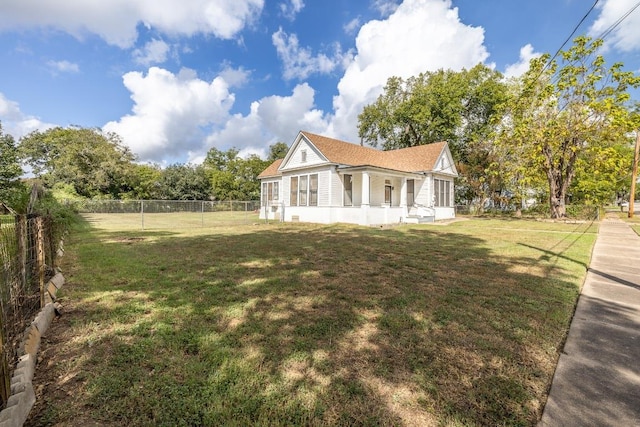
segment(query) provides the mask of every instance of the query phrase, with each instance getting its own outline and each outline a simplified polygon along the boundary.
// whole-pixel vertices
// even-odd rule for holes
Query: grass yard
[[[216,212],[185,212],[163,213],[135,213],[83,214],[84,218],[91,224],[110,224],[110,227],[114,227],[122,231],[133,230],[182,229],[188,228],[230,226],[237,225],[249,225],[260,221],[258,212],[250,211],[220,211]]]
[[[445,225],[406,226],[384,229],[337,225],[263,223],[225,228],[152,231],[121,230],[117,223],[93,222],[77,228],[67,240],[62,266],[67,282],[59,295],[65,310],[46,335],[34,381],[38,397],[27,425],[167,425],[404,425],[408,426],[535,425],[540,415],[596,237],[597,224],[568,224],[519,220],[472,220]]]

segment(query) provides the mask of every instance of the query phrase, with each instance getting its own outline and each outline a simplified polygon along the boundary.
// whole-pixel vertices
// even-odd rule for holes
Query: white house
[[[454,198],[454,182],[457,172],[447,143],[443,142],[389,151],[383,151],[301,131],[289,149],[284,159],[277,160],[265,169],[259,176],[261,180],[261,219],[323,223],[343,222],[364,225],[390,224],[404,222],[423,222],[455,217]]]

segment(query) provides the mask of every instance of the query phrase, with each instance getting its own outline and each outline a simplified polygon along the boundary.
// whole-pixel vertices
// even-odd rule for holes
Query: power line
[[[574,28],[570,35],[569,35],[551,58],[546,64],[543,68],[538,76],[535,80],[537,80],[540,76],[559,54],[564,47],[571,39],[578,29],[586,19],[591,13],[595,7],[599,2],[599,0],[596,0],[589,10],[586,13]],[[637,4],[640,5],[640,2]]]
[[[616,28],[632,13],[639,7],[640,7],[640,0],[639,2],[635,4],[632,8],[623,15],[616,21],[606,30],[601,34],[598,38],[603,40]]]
[[[564,47],[591,13],[599,2],[599,0],[596,0],[590,8],[581,19],[574,28],[569,36],[565,40],[553,56],[546,62],[544,66],[533,80],[528,84],[530,85],[538,81],[547,68],[550,66],[553,61],[559,54]],[[522,91],[518,98],[517,103],[522,98],[523,94]],[[525,90],[526,90],[532,86],[528,86]]]

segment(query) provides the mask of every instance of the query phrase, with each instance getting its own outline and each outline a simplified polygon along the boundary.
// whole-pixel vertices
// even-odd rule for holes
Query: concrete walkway
[[[568,336],[555,373],[550,393],[539,427],[574,426],[640,426],[640,237],[624,222],[615,215],[608,214],[601,224],[590,265]]]

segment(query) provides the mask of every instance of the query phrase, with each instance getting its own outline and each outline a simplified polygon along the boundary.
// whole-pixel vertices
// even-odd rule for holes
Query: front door
[[[392,186],[390,185],[385,185],[385,204],[389,206],[391,206],[392,196]]]

